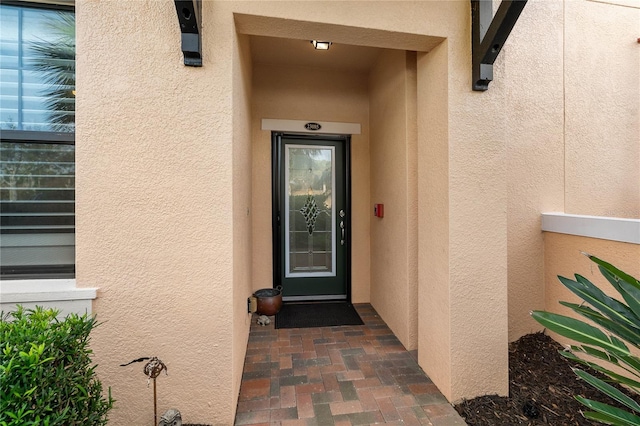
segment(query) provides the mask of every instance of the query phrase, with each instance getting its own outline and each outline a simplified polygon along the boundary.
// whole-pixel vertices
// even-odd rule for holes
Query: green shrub
[[[94,318],[72,314],[61,320],[56,319],[58,311],[38,307],[34,310],[26,310],[19,306],[15,312],[4,315],[0,321],[0,426],[41,425],[45,426],[62,425],[68,426],[77,425],[106,425],[107,415],[114,402],[109,392],[108,398],[102,397],[102,384],[97,378],[89,356],[93,353],[88,345],[90,332],[97,325]]]
[[[600,271],[621,297],[622,301],[608,296],[583,276],[576,274],[574,280],[562,277],[558,277],[562,284],[582,299],[585,303],[579,304],[559,302],[596,324],[596,327],[578,319],[542,311],[532,311],[532,317],[547,328],[563,336],[582,343],[578,346],[571,346],[571,350],[561,351],[562,355],[572,360],[591,367],[609,378],[604,381],[578,368],[573,371],[581,378],[628,409],[628,411],[600,402],[578,396],[574,397],[591,410],[583,413],[586,418],[612,425],[640,425],[640,405],[637,398],[631,398],[609,383],[622,384],[633,393],[640,394],[640,358],[632,354],[629,347],[640,348],[640,281],[612,265],[593,256],[587,255],[598,267]],[[611,370],[610,364],[623,369],[627,373],[619,374]],[[585,359],[584,355],[596,358],[596,362]]]

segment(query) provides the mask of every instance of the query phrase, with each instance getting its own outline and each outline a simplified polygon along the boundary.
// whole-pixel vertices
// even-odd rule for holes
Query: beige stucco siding
[[[119,402],[111,417],[113,425],[151,423],[152,396],[139,365],[125,368],[117,366],[140,356],[159,356],[169,367],[169,376],[158,378],[158,411],[178,406],[188,423],[232,424],[249,326],[245,300],[255,289],[272,286],[270,132],[261,130],[261,118],[361,123],[362,132],[352,138],[353,302],[372,302],[408,348],[418,347],[420,365],[451,401],[484,393],[507,393],[507,342],[538,328],[527,312],[550,304],[559,297],[548,274],[571,274],[580,266],[571,255],[582,249],[631,267],[636,249],[540,233],[540,213],[547,211],[640,218],[640,76],[640,8],[582,0],[528,2],[494,67],[494,80],[486,93],[471,92],[470,6],[468,1],[364,2],[203,1],[203,68],[184,67],[174,3],[169,1],[127,2],[77,0],[76,257],[78,286],[100,288],[93,308],[102,324],[94,333],[92,343],[100,377]],[[309,39],[320,36],[341,43],[387,49],[374,70],[356,72],[252,62],[251,35]],[[385,203],[385,219],[372,218],[372,204]],[[391,275],[402,285],[392,289]]]
[[[634,8],[587,1],[565,3],[565,106],[566,126],[565,130],[566,178],[566,213],[631,218],[640,218],[640,45],[637,41],[640,30],[640,4]]]
[[[640,50],[636,41],[640,28],[640,9],[582,0],[562,2],[529,2],[503,51],[506,75],[509,79],[507,103],[508,107],[507,121],[509,186],[508,220],[509,338],[513,340],[540,327],[527,314],[532,309],[542,309],[545,292],[538,284],[546,268],[543,259],[543,238],[540,229],[540,213],[553,211],[577,214],[640,218]]]
[[[247,297],[253,292],[252,279],[252,199],[251,110],[252,68],[249,39],[247,35],[238,35],[234,43],[233,56],[234,79],[233,102],[233,224],[233,314],[232,383],[231,392],[229,396],[232,408],[240,389],[251,316],[247,308]]]
[[[370,96],[371,168],[371,203],[384,203],[384,218],[371,218],[371,303],[407,349],[417,348],[417,248],[410,244],[417,235],[417,180],[417,169],[412,165],[417,164],[416,134],[411,132],[415,125],[415,118],[409,123],[410,112],[416,110],[415,86],[416,82],[415,67],[415,54],[397,50],[387,50],[381,54],[369,77]]]
[[[451,328],[449,274],[449,182],[448,178],[449,158],[448,144],[447,140],[449,131],[447,77],[449,72],[447,58],[448,42],[446,41],[427,54],[418,54],[417,70],[418,84],[417,88],[418,116],[418,161],[420,165],[418,173],[418,191],[420,195],[418,201],[418,210],[420,219],[419,232],[418,265],[419,286],[418,291],[418,354],[420,364],[428,375],[445,395],[451,395]]]
[[[77,1],[77,151],[76,212],[77,284],[101,288],[93,309],[102,325],[92,334],[92,346],[104,386],[110,386],[118,403],[110,416],[112,424],[150,424],[153,418],[153,390],[147,387],[141,364],[119,368],[119,364],[143,356],[158,356],[168,365],[170,375],[158,377],[158,411],[178,406],[185,415],[184,421],[203,419],[220,424],[231,424],[235,399],[232,389],[239,372],[234,370],[231,350],[234,346],[234,258],[232,146],[233,37],[231,16],[213,14],[214,3],[204,3],[204,15],[210,24],[204,38],[226,41],[204,46],[205,67],[185,68],[179,48],[179,33],[173,4],[165,2],[110,2]]]
[[[621,297],[602,275],[599,270],[597,265],[582,253],[588,253],[610,263],[636,278],[640,276],[640,245],[557,233],[544,232],[545,248],[545,310],[552,312],[584,319],[576,315],[572,310],[559,304],[559,300],[575,303],[580,303],[584,301],[564,287],[558,279],[558,275],[575,280],[574,274],[579,274],[591,281],[607,294],[622,301]],[[565,344],[576,343],[553,333],[554,338]]]
[[[509,340],[513,341],[523,335],[541,328],[528,314],[531,309],[540,309],[544,304],[544,288],[538,284],[543,278],[543,243],[540,228],[540,213],[548,211],[564,211],[564,143],[563,128],[564,124],[563,59],[563,2],[528,2],[524,19],[520,20],[512,33],[504,49],[505,73],[508,77],[505,117],[506,124],[505,135],[507,142],[508,204],[507,209],[508,237]]]

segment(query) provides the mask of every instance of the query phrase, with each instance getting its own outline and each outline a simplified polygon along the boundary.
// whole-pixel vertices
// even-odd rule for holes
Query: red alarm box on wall
[[[383,218],[384,216],[384,204],[374,204],[374,216],[376,217]]]

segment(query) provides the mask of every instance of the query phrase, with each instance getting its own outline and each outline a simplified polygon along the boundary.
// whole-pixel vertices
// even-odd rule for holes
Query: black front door
[[[348,161],[349,136],[295,135],[273,133],[273,228],[274,250],[274,283],[283,287],[284,300],[319,300],[348,299],[349,256]]]

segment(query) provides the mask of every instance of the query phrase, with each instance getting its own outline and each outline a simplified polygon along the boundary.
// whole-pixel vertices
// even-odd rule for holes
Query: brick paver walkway
[[[353,326],[276,330],[272,325],[261,327],[252,322],[236,417],[236,425],[365,425],[378,423],[412,425],[456,426],[465,424],[455,411],[417,364],[413,354],[407,351],[369,304],[355,305],[365,325]]]

